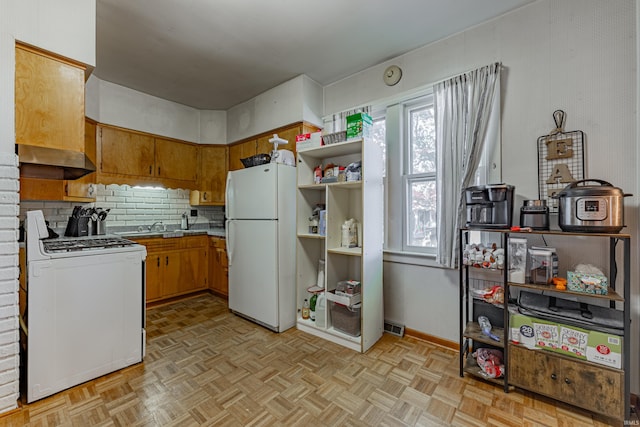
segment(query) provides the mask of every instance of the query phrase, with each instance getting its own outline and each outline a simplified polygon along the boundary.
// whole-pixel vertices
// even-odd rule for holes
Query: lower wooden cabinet
[[[188,236],[177,238],[156,238],[134,239],[139,243],[145,245],[147,250],[146,267],[146,302],[156,302],[169,298],[207,289],[209,280],[208,262],[208,238],[205,234],[197,236]]]
[[[209,271],[210,282],[209,289],[220,296],[228,297],[228,261],[226,249],[226,242],[224,238],[218,237],[209,237],[210,254]]]
[[[624,378],[623,371],[617,370],[540,350],[530,350],[521,346],[509,345],[509,383],[522,388],[560,400],[564,402],[615,418],[623,418],[624,408],[623,392]]]

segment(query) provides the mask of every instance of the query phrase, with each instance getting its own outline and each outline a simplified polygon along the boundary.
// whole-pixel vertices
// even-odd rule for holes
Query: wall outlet
[[[191,217],[196,217],[198,216],[198,212],[197,209],[191,209],[190,214]]]

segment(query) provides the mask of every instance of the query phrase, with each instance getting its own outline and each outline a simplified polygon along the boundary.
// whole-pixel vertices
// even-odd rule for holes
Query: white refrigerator
[[[229,268],[229,310],[276,332],[282,332],[294,326],[296,321],[295,254],[295,200],[296,168],[279,163],[267,164],[229,172],[227,177],[226,194],[226,239]]]

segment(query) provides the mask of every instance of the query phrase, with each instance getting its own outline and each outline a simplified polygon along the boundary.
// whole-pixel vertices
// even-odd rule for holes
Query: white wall
[[[638,207],[639,179],[637,171],[638,141],[636,130],[636,2],[632,0],[541,0],[487,23],[393,59],[324,88],[325,104],[324,115],[396,95],[496,61],[501,61],[504,67],[502,87],[502,126],[503,180],[515,186],[519,199],[538,199],[537,178],[537,138],[554,129],[553,110],[563,109],[567,115],[565,130],[583,130],[586,136],[586,177],[605,179],[636,197],[625,198],[627,233],[632,234],[632,355],[637,355],[640,332],[638,262]],[[397,264],[385,262],[385,317],[401,322],[409,328],[457,342],[458,338],[458,275],[441,269]],[[393,62],[403,68],[403,78],[396,87],[386,87],[382,81],[382,71]],[[563,249],[568,260],[579,260],[591,251],[590,245],[585,253],[570,247]],[[632,390],[639,392],[638,365],[632,366]],[[596,247],[594,253],[601,254],[602,248]],[[595,260],[606,265],[606,259]],[[519,204],[513,211],[519,212]]]
[[[226,111],[216,111],[200,110],[156,97],[90,76],[86,86],[86,115],[98,122],[196,143],[217,144],[226,144]]]
[[[322,87],[305,75],[301,75],[263,93],[250,100],[233,107],[227,111],[227,132],[228,142],[233,142],[282,126],[301,121],[306,121],[317,126],[321,126],[323,122],[320,118],[322,109]]]
[[[0,301],[0,414],[17,408],[19,359],[18,354],[18,248],[17,244],[18,228],[18,169],[15,153],[15,105],[14,101],[15,39],[19,40],[95,67],[95,0],[60,0],[53,2],[46,0],[2,0],[0,4],[0,193]]]

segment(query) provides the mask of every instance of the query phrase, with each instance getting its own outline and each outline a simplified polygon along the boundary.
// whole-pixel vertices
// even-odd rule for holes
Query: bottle
[[[304,299],[304,300],[301,312],[302,318],[302,319],[306,319],[305,320],[310,318],[310,310],[309,303],[307,299]]]
[[[325,283],[324,277],[325,279],[325,261],[322,259],[319,260],[318,270],[317,281],[316,286],[324,289],[325,286],[324,281]]]
[[[186,230],[190,227],[188,227],[188,221],[187,214],[185,211],[182,215],[181,222],[181,228],[182,230]]]
[[[317,294],[313,294],[309,300],[310,318],[311,322],[316,320],[316,308]]]
[[[322,328],[326,328],[326,299],[324,293],[320,293],[317,298],[316,305],[316,321],[315,323],[317,327]]]

